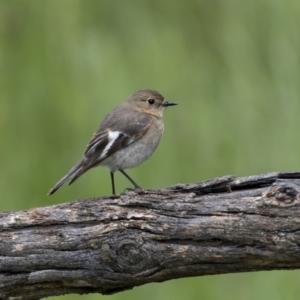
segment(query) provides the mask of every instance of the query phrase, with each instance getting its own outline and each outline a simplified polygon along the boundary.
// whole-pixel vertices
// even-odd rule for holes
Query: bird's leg
[[[114,177],[114,173],[112,172],[110,172],[111,178],[112,190],[112,194],[115,195],[115,190]]]
[[[125,171],[120,169],[119,171],[133,184],[135,188],[137,188],[141,189],[141,188],[133,179],[129,177],[129,175],[125,173]]]

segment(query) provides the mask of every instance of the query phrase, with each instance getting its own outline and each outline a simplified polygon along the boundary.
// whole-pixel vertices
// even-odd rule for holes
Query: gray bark
[[[0,213],[0,299],[38,299],[49,296],[71,293],[95,293],[110,294],[151,282],[159,282],[175,278],[213,274],[266,270],[293,269],[300,268],[300,193],[300,172],[275,173],[239,178],[227,176],[193,184],[180,184],[164,190],[152,191],[133,190],[117,196],[81,200],[58,205],[22,211]]]

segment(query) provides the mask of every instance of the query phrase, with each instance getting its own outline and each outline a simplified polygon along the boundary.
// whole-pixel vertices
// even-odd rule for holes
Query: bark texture
[[[180,184],[164,190],[150,191],[133,190],[117,196],[80,200],[64,204],[21,211],[0,213],[0,299],[38,299],[49,296],[71,293],[97,293],[108,294],[117,292],[150,282],[159,282],[174,278],[214,274],[266,270],[293,269],[300,268],[300,171],[287,173],[275,173],[239,178],[228,176],[191,184]]]

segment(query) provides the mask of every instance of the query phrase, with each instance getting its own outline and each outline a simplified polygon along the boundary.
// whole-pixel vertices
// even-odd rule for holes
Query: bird
[[[132,183],[135,188],[142,188],[123,170],[136,167],[149,158],[155,150],[159,143],[164,130],[164,124],[162,119],[165,107],[177,105],[179,103],[165,100],[163,96],[157,91],[150,89],[145,89],[134,92],[123,104],[118,106],[106,115],[99,127],[92,137],[87,146],[82,159],[77,164],[72,167],[70,171],[53,186],[48,193],[49,196],[56,192],[62,185],[68,181],[70,186],[74,182],[87,171],[92,168],[99,166],[103,166],[109,169],[112,189],[112,194],[115,195],[115,186],[114,173],[119,171]]]

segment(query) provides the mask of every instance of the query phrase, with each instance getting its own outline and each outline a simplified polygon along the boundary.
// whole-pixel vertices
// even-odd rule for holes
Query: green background
[[[1,210],[17,210],[60,203],[77,199],[111,194],[109,173],[104,169],[91,170],[70,187],[65,186],[50,198],[46,196],[47,190],[80,159],[87,143],[107,112],[124,101],[134,91],[144,88],[158,89],[167,99],[178,102],[179,106],[169,108],[165,114],[165,132],[159,148],[146,163],[128,172],[142,187],[156,189],[179,183],[193,182],[229,174],[244,176],[274,171],[297,170],[300,165],[300,143],[299,139],[300,117],[300,0],[273,0],[231,1],[221,0],[199,1],[156,0],[100,1],[71,0],[21,1],[0,1],[0,146],[1,167],[0,172]],[[89,295],[80,296],[72,295],[50,298],[55,300],[84,299],[204,299],[208,300],[223,299],[238,300],[257,299],[300,299],[300,271],[280,271],[212,276],[175,280],[163,283],[150,284],[111,296]],[[122,175],[116,174],[117,192],[123,191],[129,184]]]

